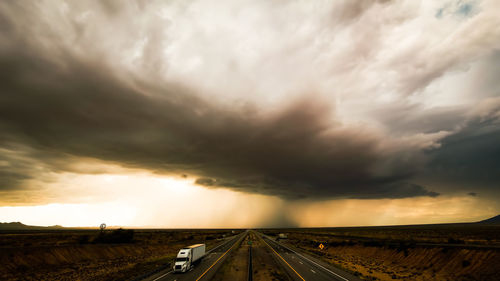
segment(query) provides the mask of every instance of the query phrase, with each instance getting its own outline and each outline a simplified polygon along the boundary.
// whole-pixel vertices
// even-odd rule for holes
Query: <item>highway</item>
[[[362,281],[353,275],[338,269],[321,261],[301,252],[296,249],[292,249],[292,247],[275,241],[272,239],[262,234],[257,232],[259,236],[278,258],[279,261],[293,280],[302,281],[325,281],[329,280],[348,281]]]
[[[186,273],[174,273],[169,269],[162,271],[150,276],[143,280],[150,281],[206,281],[211,280],[224,262],[231,254],[231,252],[238,248],[242,241],[250,232],[254,234],[272,251],[268,252],[273,255],[277,263],[275,265],[279,264],[291,280],[300,281],[325,281],[329,280],[346,281],[362,281],[351,274],[347,273],[296,249],[289,245],[275,241],[275,240],[263,234],[256,231],[250,230],[235,236],[220,244],[208,252],[204,258],[190,271]],[[251,280],[252,272],[247,272],[248,276],[247,280]],[[247,261],[250,269],[251,267],[251,261]],[[252,256],[249,254],[246,260]]]
[[[236,248],[239,243],[247,234],[247,232],[243,232],[217,246],[212,250],[210,250],[202,260],[197,264],[194,267],[191,271],[184,273],[173,273],[171,268],[153,275],[143,280],[148,281],[203,281],[210,280],[217,270],[228,256],[229,252]]]

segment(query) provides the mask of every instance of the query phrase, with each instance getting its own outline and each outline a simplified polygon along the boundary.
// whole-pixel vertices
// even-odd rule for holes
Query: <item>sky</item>
[[[1,1],[0,10],[0,221],[18,221],[34,225],[96,226],[103,222],[109,225],[180,228],[213,227],[303,227],[445,223],[476,221],[500,214],[500,21],[498,0],[392,1],[388,0],[284,1],[280,0],[154,1],[51,1]]]

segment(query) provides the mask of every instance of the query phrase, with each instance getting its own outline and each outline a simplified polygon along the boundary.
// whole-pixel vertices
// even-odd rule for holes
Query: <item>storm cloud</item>
[[[90,157],[114,162],[126,166],[150,169],[162,173],[186,173],[201,177],[196,182],[208,186],[230,187],[238,190],[292,197],[338,196],[353,197],[401,197],[437,194],[404,182],[414,172],[409,160],[398,159],[398,155],[384,153],[380,147],[381,138],[366,128],[344,128],[339,124],[333,125],[327,120],[332,114],[327,106],[308,101],[292,101],[290,105],[271,114],[261,115],[257,109],[246,108],[247,112],[218,108],[198,98],[188,90],[171,84],[159,89],[138,82],[132,88],[96,67],[66,57],[64,70],[42,58],[32,56],[29,50],[20,51],[1,57],[2,65],[8,66],[1,76],[4,81],[0,112],[3,144],[21,143],[35,150],[31,155],[54,170],[64,171],[65,163],[51,159],[68,155]],[[11,188],[16,180],[20,181],[32,173],[23,167],[10,166],[12,171],[3,177],[4,188]],[[377,174],[377,166],[389,159],[388,174]],[[15,159],[10,159],[9,163],[22,164]]]
[[[495,196],[494,193],[500,186],[500,149],[499,145],[500,135],[500,108],[499,99],[487,101],[490,106],[496,104],[496,108],[488,114],[487,108],[482,111],[485,115],[481,118],[475,118],[470,120],[460,132],[444,138],[440,149],[435,151],[429,152],[430,160],[425,171],[421,177],[426,178],[426,181],[431,182],[435,185],[447,187],[449,191],[466,191],[471,189],[491,195]],[[476,192],[472,192],[468,195],[475,196]]]
[[[360,1],[339,2],[325,11],[324,18],[314,22],[310,13],[302,14],[292,5],[249,3],[246,10],[228,2],[224,7],[244,13],[235,30],[227,30],[226,36],[219,36],[233,18],[220,11],[205,11],[203,2],[165,6],[160,3],[106,1],[85,4],[41,2],[32,7],[14,2],[0,3],[0,84],[0,142],[1,156],[0,189],[4,191],[23,189],[27,180],[36,179],[49,172],[78,171],[67,164],[79,157],[98,159],[122,166],[149,170],[159,174],[191,176],[199,185],[291,198],[400,198],[420,196],[438,196],[443,182],[450,183],[463,163],[479,158],[463,177],[486,188],[494,188],[500,179],[490,174],[498,170],[498,150],[494,145],[499,139],[498,108],[489,106],[488,120],[479,121],[487,107],[481,101],[498,96],[498,85],[493,79],[474,101],[464,92],[463,104],[452,104],[445,94],[443,99],[428,98],[451,83],[444,75],[467,67],[478,72],[494,67],[481,62],[498,55],[493,51],[500,42],[490,39],[492,20],[473,37],[457,40],[456,34],[433,50],[426,48],[435,38],[413,44],[396,46],[393,54],[388,54],[387,45],[398,32],[398,24],[411,28],[412,8],[390,1],[378,1],[366,6]],[[456,32],[464,35],[473,21],[492,18],[480,12],[481,6],[470,6],[477,12],[465,14],[459,19],[443,14],[437,18],[432,14],[433,21],[463,21]],[[301,22],[303,29],[288,29],[289,19],[280,12],[282,7]],[[329,48],[328,37],[334,43],[347,38],[354,48]],[[362,40],[356,30],[376,22],[374,31]],[[280,32],[284,34],[282,46],[271,38]],[[219,15],[211,25],[205,25],[205,17]],[[256,35],[248,35],[246,28],[254,23]],[[375,14],[381,11],[388,17],[375,22]],[[405,57],[418,49],[422,49],[412,59]],[[264,24],[270,15],[278,22]],[[319,30],[323,36],[310,41]],[[384,34],[387,24],[393,28]],[[453,42],[464,48],[458,51]],[[454,11],[449,4],[445,11]]]

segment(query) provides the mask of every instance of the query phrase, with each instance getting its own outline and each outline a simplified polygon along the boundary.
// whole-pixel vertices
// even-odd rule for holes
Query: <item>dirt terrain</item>
[[[241,281],[246,281],[247,277],[248,259],[247,260],[248,252],[248,247],[247,243],[248,239],[247,235],[240,244],[235,245],[235,249],[231,252],[229,257],[220,268],[212,279],[214,281],[222,281],[226,280]]]
[[[249,241],[250,241],[252,249],[253,281],[286,281],[291,280],[283,270],[282,266],[277,263],[274,255],[265,244],[264,244],[251,232],[241,243],[239,247],[232,252],[230,257],[224,263],[212,280],[217,281],[231,280],[238,281],[246,281],[248,276],[248,261]]]
[[[279,233],[284,233],[289,237],[282,241],[336,266],[351,272],[366,280],[491,280],[500,280],[500,226],[468,225],[437,225],[427,226],[296,229],[266,229],[261,231],[277,239]],[[128,280],[154,270],[169,267],[179,249],[184,246],[197,243],[207,243],[207,249],[222,241],[224,237],[236,234],[228,230],[162,230],[108,231],[103,235],[97,230],[54,230],[50,231],[26,231],[0,232],[0,280]],[[213,280],[247,280],[248,241],[252,242],[254,280],[289,280],[288,276],[266,245],[251,233],[230,255]],[[319,244],[326,246],[323,250],[318,249]]]
[[[281,241],[301,249],[338,267],[352,272],[366,280],[454,280],[500,280],[500,230],[500,226],[462,225],[439,225],[433,226],[376,227],[354,228],[317,229],[264,230],[267,234],[275,236],[279,233],[285,232],[289,238]],[[327,246],[322,250],[318,249],[320,244]]]
[[[498,264],[500,264],[500,251],[496,250],[455,249],[451,249],[436,247],[418,247],[402,250],[380,247],[348,246],[343,246],[339,247],[331,247],[326,250],[327,255],[324,259],[328,260],[344,268],[358,272],[372,280],[392,280],[397,279],[410,280],[500,280]]]
[[[123,241],[115,241],[111,240],[95,241],[99,234],[98,230],[59,230],[61,231],[0,233],[0,280],[124,280],[132,278],[162,267],[169,266],[180,248],[187,245],[198,243],[206,243],[208,248],[219,242],[222,237],[233,234],[228,230],[135,230],[132,240],[125,243],[114,243]]]
[[[253,267],[253,280],[256,281],[279,280],[287,281],[291,280],[284,270],[280,264],[278,264],[277,258],[271,250],[259,239],[252,233],[250,236],[252,243]]]

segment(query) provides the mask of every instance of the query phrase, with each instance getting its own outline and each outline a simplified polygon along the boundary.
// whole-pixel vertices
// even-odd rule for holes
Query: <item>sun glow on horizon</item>
[[[196,185],[193,178],[161,176],[145,172],[124,174],[84,174],[66,173],[59,175],[57,180],[45,187],[44,194],[51,194],[50,199],[40,204],[33,204],[29,206],[0,206],[0,221],[20,221],[26,224],[43,226],[58,225],[73,227],[80,226],[84,227],[97,226],[104,221],[107,225],[149,227],[185,228],[202,227],[250,227],[258,225],[270,217],[269,213],[282,204],[282,200],[275,197],[255,194],[250,194],[223,189],[210,189]]]
[[[5,205],[0,208],[0,221],[6,222],[19,221],[25,224],[42,226],[61,225],[67,227],[96,227],[103,222],[110,226],[165,228],[236,228],[286,226],[312,227],[408,224],[454,222],[474,221],[495,214],[498,207],[495,202],[468,196],[442,196],[435,198],[378,199],[366,200],[345,199],[315,200],[296,200],[288,201],[272,196],[244,193],[221,188],[208,188],[196,185],[191,177],[162,176],[142,171],[128,171],[125,173],[88,174],[68,173],[59,174],[43,191],[47,196],[45,201],[29,205]],[[464,210],[470,216],[464,218]]]

